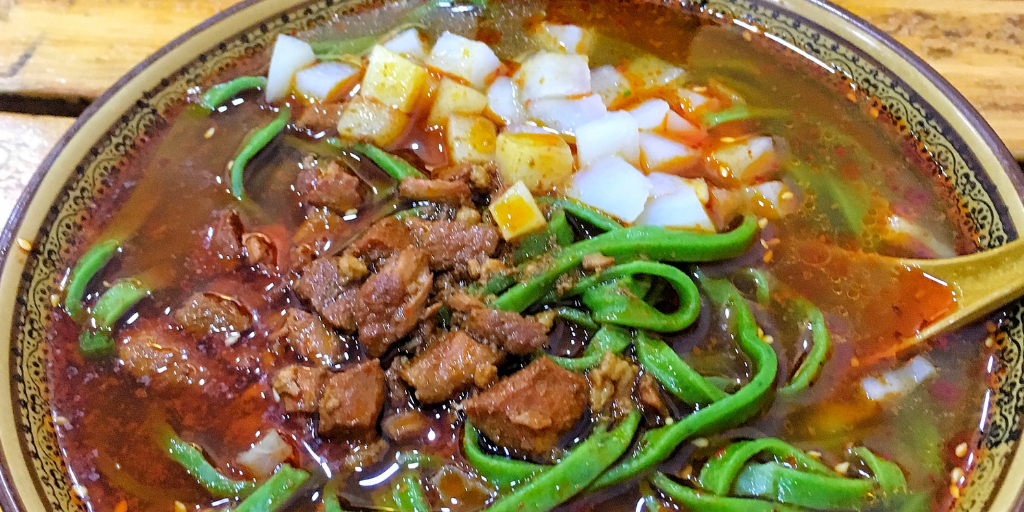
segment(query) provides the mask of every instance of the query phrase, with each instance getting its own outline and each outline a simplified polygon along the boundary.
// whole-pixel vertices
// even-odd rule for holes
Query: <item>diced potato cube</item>
[[[592,95],[577,99],[551,98],[534,100],[527,103],[527,112],[530,117],[543,125],[565,134],[574,135],[578,127],[606,116],[607,110],[599,96]]]
[[[452,115],[480,115],[487,106],[487,98],[483,93],[447,78],[443,78],[437,91],[435,101],[428,117],[428,124],[433,125],[441,125]]]
[[[501,66],[501,62],[488,45],[478,41],[474,41],[446,31],[435,43],[427,60],[428,64],[446,73],[465,80],[475,88],[483,89],[490,77],[494,75]]]
[[[733,143],[720,147],[711,153],[712,159],[718,163],[725,172],[742,183],[751,184],[773,172],[778,165],[773,142],[771,137],[763,137],[756,137]]]
[[[684,70],[652,55],[643,55],[632,60],[627,66],[626,75],[634,85],[643,88],[653,88],[667,85],[673,82],[686,80]]]
[[[338,123],[339,138],[361,141],[371,141],[379,146],[387,146],[396,140],[405,130],[409,120],[408,116],[400,111],[389,107],[358,94],[346,104]]]
[[[546,192],[565,183],[573,173],[573,156],[569,145],[559,136],[547,133],[512,133],[504,132],[497,137],[496,160],[499,173],[503,181],[507,183],[522,181],[530,191],[538,194]]]
[[[648,172],[661,171],[682,171],[694,163],[701,154],[696,150],[664,137],[650,133],[640,133],[639,142],[643,165]]]
[[[651,184],[645,175],[621,158],[613,157],[578,172],[573,176],[572,184],[568,191],[567,195],[593,207],[601,210],[626,222],[633,222],[642,213],[650,195]]]
[[[537,28],[536,39],[544,49],[551,51],[559,51],[569,53],[585,54],[589,52],[593,36],[591,31],[575,25],[568,25],[543,22]]]
[[[493,161],[496,147],[496,127],[491,121],[481,116],[471,116],[451,115],[448,120],[445,133],[447,139],[450,159],[457,163],[487,163]]]
[[[413,58],[422,61],[426,58],[426,43],[424,39],[416,28],[410,28],[401,32],[382,44],[383,47],[395,53],[408,58]]]
[[[576,132],[576,142],[579,165],[582,168],[591,166],[611,156],[618,156],[634,164],[639,162],[640,151],[639,132],[635,119],[627,112],[617,111],[579,127]]]
[[[509,77],[502,76],[495,79],[488,89],[487,93],[488,109],[488,114],[506,125],[520,125],[526,120],[526,112],[519,98],[519,93],[517,87]]]
[[[587,56],[555,53],[541,51],[527,59],[516,73],[514,79],[521,88],[524,101],[535,100],[545,98],[562,98],[587,94],[591,93],[590,73]]]
[[[604,65],[591,70],[591,85],[593,92],[599,95],[606,106],[611,106],[617,100],[623,97],[625,91],[629,90],[629,82],[621,73],[612,66],[608,65]]]
[[[522,181],[518,181],[498,198],[490,204],[489,209],[504,239],[511,240],[539,231],[545,227],[547,223],[534,198],[527,186]]]
[[[381,46],[375,46],[371,51],[367,68],[363,78],[360,93],[383,104],[405,113],[411,112],[426,84],[428,75],[426,69],[413,63],[407,59]]]

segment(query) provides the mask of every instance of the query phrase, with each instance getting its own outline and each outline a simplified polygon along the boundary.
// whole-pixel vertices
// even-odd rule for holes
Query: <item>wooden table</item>
[[[230,0],[0,0],[0,219],[5,219],[28,177],[74,118],[66,116],[78,111],[136,63],[185,30],[234,2]],[[1017,118],[1024,113],[1024,0],[932,0],[928,2],[905,2],[897,0],[839,0],[840,4],[887,31],[924,58],[955,85],[979,109],[1019,159],[1024,158],[1024,123]]]

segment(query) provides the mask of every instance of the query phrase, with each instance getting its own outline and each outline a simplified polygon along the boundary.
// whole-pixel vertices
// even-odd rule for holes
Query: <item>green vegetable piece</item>
[[[291,499],[310,475],[305,471],[297,469],[285,464],[280,466],[276,473],[257,488],[235,508],[233,512],[273,512],[279,509]]]
[[[824,212],[836,211],[840,214],[840,219],[853,234],[861,234],[864,229],[864,221],[868,208],[868,203],[865,198],[870,196],[864,191],[852,190],[846,182],[840,182],[836,177],[839,172],[828,172],[814,173],[804,162],[791,162],[783,168],[798,181],[800,185],[810,188],[814,193],[818,202],[818,210]]]
[[[537,202],[549,205],[553,208],[559,208],[571,214],[575,217],[603,231],[611,231],[625,228],[621,223],[598,210],[590,206],[569,198],[556,198],[547,196],[535,197]]]
[[[468,418],[465,423],[463,442],[464,455],[478,474],[499,487],[506,488],[526,481],[530,478],[550,468],[549,467],[504,457],[485,454],[479,447],[479,432],[472,425]]]
[[[670,265],[648,261],[635,261],[613,266],[595,275],[581,279],[568,295],[582,294],[582,301],[592,312],[594,319],[599,322],[662,332],[677,332],[691,325],[699,315],[700,299],[696,285],[684,272]],[[650,285],[649,280],[641,284],[634,277],[638,275],[649,275],[663,277],[678,294],[679,309],[675,312],[666,314],[644,301],[643,297]],[[628,277],[634,280],[622,282],[617,281]],[[644,286],[641,291],[635,286]]]
[[[594,321],[590,314],[575,308],[567,307],[556,308],[557,318],[580,325],[582,327],[590,329],[599,329],[599,324]]]
[[[727,280],[706,278],[697,270],[698,280],[712,302],[726,308],[730,314],[724,316],[731,321],[741,351],[753,361],[754,374],[748,384],[736,392],[670,425],[647,431],[641,438],[638,449],[628,458],[604,474],[594,483],[594,487],[602,487],[624,481],[650,468],[671,456],[679,444],[690,437],[721,431],[743,423],[756,414],[768,400],[777,372],[778,361],[775,351],[758,336],[756,321],[739,291]]]
[[[364,53],[376,44],[380,38],[376,33],[371,35],[348,39],[313,41],[309,42],[311,48],[319,60],[339,60],[346,56],[357,56]]]
[[[698,481],[701,488],[709,492],[720,495],[728,494],[732,488],[733,484],[745,465],[754,457],[761,453],[768,453],[777,460],[786,462],[797,467],[802,470],[823,475],[834,475],[831,469],[797,448],[776,438],[767,438],[757,440],[736,442],[712,457],[701,470]]]
[[[752,464],[746,467],[737,478],[734,487],[734,492],[739,496],[774,500],[781,503],[821,510],[861,510],[873,502],[876,484],[873,480],[844,478],[803,472],[775,462],[760,464]]]
[[[480,290],[480,295],[486,297],[490,295],[496,295],[506,290],[510,287],[516,284],[517,280],[515,276],[509,274],[497,273],[490,278],[484,287]]]
[[[574,233],[566,218],[565,211],[558,208],[551,213],[547,226],[543,231],[526,236],[520,242],[514,253],[514,260],[517,265],[535,257],[548,252],[557,247],[568,246],[574,242]]]
[[[267,82],[265,77],[253,76],[243,76],[231,80],[227,82],[218,84],[211,87],[200,97],[199,105],[209,110],[215,110],[227,101],[233,98],[245,90],[261,88],[265,88]]]
[[[665,388],[682,401],[692,405],[713,403],[726,397],[726,393],[713,385],[684,361],[679,356],[670,346],[663,341],[649,336],[642,331],[638,331],[634,344],[636,348],[637,357],[644,370],[656,378]]]
[[[907,493],[907,484],[905,476],[900,468],[895,464],[883,459],[875,454],[865,447],[858,447],[853,449],[853,453],[862,459],[872,472],[874,478],[883,494],[888,495]]]
[[[283,107],[277,118],[255,132],[248,138],[236,156],[231,162],[231,169],[230,173],[232,194],[239,200],[243,199],[245,195],[243,179],[245,167],[252,158],[269,144],[287,126],[290,116],[290,111],[289,107]]]
[[[340,503],[337,492],[338,492],[336,481],[332,480],[325,485],[322,494],[323,512],[348,512],[343,509]]]
[[[152,292],[149,287],[140,280],[135,278],[123,278],[118,280],[100,296],[93,308],[92,315],[96,328],[107,329],[112,328],[119,318],[129,309]]]
[[[704,128],[709,129],[714,128],[720,125],[741,120],[760,119],[788,119],[791,115],[789,111],[782,109],[751,107],[745,104],[738,104],[724,110],[713,112],[707,112],[701,116],[701,122]]]
[[[411,218],[422,218],[425,213],[423,207],[415,207],[400,211],[393,214],[394,217],[399,220],[405,220]]]
[[[201,451],[193,445],[182,440],[165,424],[160,424],[155,431],[155,437],[159,445],[175,462],[179,464],[203,487],[215,497],[220,498],[242,498],[251,494],[255,496],[256,485],[250,481],[242,481],[230,479],[222,474],[206,460]],[[252,504],[248,510],[273,510],[265,508],[253,508]],[[244,501],[235,512],[243,512]],[[276,474],[263,485],[270,485]],[[289,466],[282,466],[282,471]]]
[[[594,334],[583,353],[580,357],[572,358],[547,355],[552,361],[566,369],[573,371],[582,372],[597,366],[607,351],[618,354],[625,350],[633,340],[628,330],[614,325],[604,325]]]
[[[779,392],[785,394],[792,394],[806,389],[817,376],[828,360],[831,349],[830,336],[823,316],[819,309],[805,299],[798,299],[792,302],[803,311],[812,334],[812,347],[803,361],[795,371],[788,384],[780,388]]]
[[[360,143],[353,146],[353,150],[363,154],[398,182],[408,177],[424,179],[427,177],[414,166],[407,161],[397,156],[391,154],[373,145],[365,143]]]
[[[757,231],[756,217],[748,216],[741,225],[729,232],[718,234],[703,234],[676,230],[655,226],[639,226],[614,230],[592,238],[574,243],[566,248],[555,258],[548,269],[517,285],[500,296],[492,303],[492,308],[520,312],[527,308],[546,295],[560,275],[577,267],[586,254],[599,253],[612,257],[647,258],[658,261],[695,263],[728,259],[743,253],[751,243]]]
[[[108,331],[89,331],[87,330],[80,333],[78,347],[81,354],[86,358],[96,360],[109,358],[116,354],[116,346],[115,342]]]
[[[755,299],[757,303],[763,306],[767,305],[770,301],[771,297],[771,279],[767,273],[762,270],[751,267],[746,267],[735,273],[734,282],[736,277],[747,279],[754,286]]]
[[[798,512],[802,510],[798,508],[765,501],[750,499],[719,496],[713,494],[700,492],[677,483],[662,473],[657,473],[652,479],[652,483],[668,496],[690,510],[705,512]]]
[[[492,512],[539,512],[546,511],[568,500],[585,488],[603,471],[624,453],[629,446],[634,436],[640,420],[640,413],[634,409],[614,430],[609,432],[600,427],[588,438],[577,446],[557,464],[520,487],[514,492],[494,502],[488,510]]]
[[[401,512],[430,512],[430,507],[426,499],[424,490],[416,473],[409,471],[402,473],[394,489],[392,494],[397,510]]]
[[[120,241],[112,239],[94,244],[83,254],[71,271],[66,290],[65,309],[69,316],[76,320],[81,320],[83,312],[83,301],[88,284],[95,276],[109,261],[120,246]]]

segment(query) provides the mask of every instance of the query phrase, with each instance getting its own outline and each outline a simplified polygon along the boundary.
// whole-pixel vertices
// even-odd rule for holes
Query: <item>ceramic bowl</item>
[[[187,91],[228,66],[237,57],[266,51],[278,34],[303,30],[345,13],[372,7],[374,0],[278,0],[273,2],[250,0],[230,8],[178,38],[124,76],[83,114],[42,164],[17,205],[0,239],[0,462],[0,508],[5,511],[84,511],[65,469],[49,404],[46,334],[56,274],[63,269],[65,252],[98,200],[105,195],[134,148],[165,123],[163,116],[186,98]],[[969,229],[982,249],[998,246],[1018,236],[1024,225],[1020,169],[988,125],[960,94],[920,59],[870,25],[843,10],[819,0],[707,0],[702,3],[709,11],[760,27],[781,44],[847,76],[899,122],[900,128],[923,143],[942,167],[968,217]],[[1002,330],[997,337],[1002,368],[990,398],[975,469],[956,506],[957,511],[1010,511],[1019,508],[1024,477],[1024,452],[1019,451],[1024,407],[1024,306],[1016,304],[1006,307]]]

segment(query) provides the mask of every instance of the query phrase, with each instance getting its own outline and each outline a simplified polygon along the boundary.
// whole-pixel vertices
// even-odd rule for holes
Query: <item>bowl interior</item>
[[[228,67],[236,58],[264,51],[279,33],[301,31],[345,14],[379,5],[380,0],[259,2],[251,0],[231,8],[185,34],[131,71],[88,110],[48,157],[22,197],[0,241],[4,261],[0,278],[0,310],[13,312],[0,317],[0,332],[9,350],[0,350],[0,367],[10,371],[0,379],[0,411],[0,436],[3,477],[0,481],[0,503],[5,511],[24,510],[76,511],[84,509],[66,472],[49,406],[46,335],[49,313],[66,252],[99,201],[116,181],[123,163],[186,97],[188,90]],[[818,0],[795,1],[743,0],[709,0],[705,8],[747,28],[761,27],[775,41],[840,74],[875,98],[879,108],[890,112],[903,130],[923,143],[941,166],[968,220],[968,228],[981,248],[995,247],[1013,239],[1024,224],[1019,168],[994,133],[967,102],[930,68],[895,42],[848,13]],[[1018,456],[1021,417],[1024,406],[1024,328],[1024,307],[1018,303],[1004,309],[1005,319],[998,334],[1001,369],[982,424],[984,448],[957,511],[1013,510],[1024,480],[1024,456]],[[17,238],[31,241],[31,251],[18,249]]]

